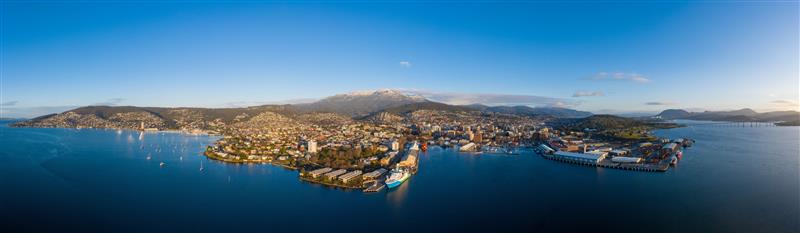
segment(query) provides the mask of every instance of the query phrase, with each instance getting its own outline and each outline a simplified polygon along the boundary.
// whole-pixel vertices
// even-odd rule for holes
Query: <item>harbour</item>
[[[18,129],[2,129],[0,145],[8,149],[1,155],[5,162],[0,164],[5,177],[17,177],[3,180],[5,207],[0,212],[5,220],[26,226],[34,230],[52,232],[149,232],[182,231],[189,225],[200,231],[252,232],[262,228],[247,223],[256,222],[270,225],[269,231],[325,231],[334,228],[346,228],[359,233],[376,229],[397,230],[386,226],[414,222],[418,231],[438,231],[442,225],[455,226],[448,230],[468,232],[509,231],[533,226],[544,231],[617,231],[620,226],[611,223],[624,216],[634,229],[651,229],[655,232],[793,232],[795,220],[800,214],[797,208],[798,179],[795,175],[800,164],[797,157],[798,128],[690,126],[683,128],[654,131],[657,136],[667,138],[692,138],[698,142],[685,150],[682,163],[666,172],[644,172],[598,168],[549,160],[529,150],[521,150],[519,156],[485,153],[479,156],[433,146],[418,155],[418,172],[397,188],[344,189],[298,182],[298,171],[265,164],[231,164],[208,159],[197,144],[213,142],[214,138],[167,134],[146,135],[143,148],[136,138],[128,142],[128,131],[118,135],[114,130]],[[352,218],[317,211],[343,209],[360,214],[358,227],[349,222]],[[186,152],[171,150],[173,144],[185,142],[188,146]],[[484,221],[494,221],[499,226],[485,227]],[[103,221],[104,227],[88,223]],[[476,202],[476,198],[492,201],[486,203]],[[88,205],[97,205],[103,208],[82,208]],[[362,178],[373,170],[362,170]],[[579,219],[584,225],[570,224]],[[721,147],[731,143],[738,147]],[[161,160],[169,165],[159,167]],[[588,209],[593,211],[571,211],[577,209]],[[31,157],[15,157],[26,153]],[[752,191],[743,194],[743,187]],[[658,205],[658,212],[649,210]],[[46,220],[49,225],[36,224]],[[132,218],[136,213],[148,213]]]

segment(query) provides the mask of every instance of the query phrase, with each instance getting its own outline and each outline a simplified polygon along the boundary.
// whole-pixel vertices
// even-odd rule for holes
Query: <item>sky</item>
[[[517,2],[341,1],[337,2],[207,1],[12,1],[0,1],[0,113],[5,117],[30,117],[86,105],[106,105],[220,107],[301,102],[354,91],[388,88],[406,90],[459,105],[468,102],[564,107],[601,113],[657,112],[671,107],[698,111],[749,108],[759,111],[798,110],[800,82],[800,21],[798,1],[670,1],[648,2],[611,1],[598,3],[580,2]]]

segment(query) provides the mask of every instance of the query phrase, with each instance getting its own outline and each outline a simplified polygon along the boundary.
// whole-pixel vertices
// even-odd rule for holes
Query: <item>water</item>
[[[371,194],[333,189],[300,182],[296,172],[268,165],[232,165],[209,161],[200,155],[201,145],[215,141],[213,137],[184,135],[172,133],[148,133],[140,141],[138,132],[90,129],[62,129],[0,128],[0,231],[5,232],[189,232],[308,232],[349,232],[466,231],[483,232],[524,231],[711,232],[799,232],[800,180],[798,156],[800,152],[800,127],[733,128],[698,125],[691,127],[659,131],[660,136],[695,138],[698,143],[685,151],[684,158],[677,168],[664,173],[647,173],[579,166],[547,160],[530,153],[519,155],[472,155],[434,148],[420,157],[420,172],[395,191]],[[199,170],[202,159],[205,170]]]

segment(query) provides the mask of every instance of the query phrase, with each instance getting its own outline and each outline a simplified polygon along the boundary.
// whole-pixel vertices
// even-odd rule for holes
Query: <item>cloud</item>
[[[430,100],[443,103],[455,105],[482,104],[487,105],[519,105],[534,106],[557,107],[575,107],[581,103],[578,101],[558,98],[530,95],[497,94],[485,93],[468,93],[446,92],[439,92],[419,90],[402,90],[405,92],[422,96]]]
[[[400,61],[399,64],[400,66],[405,67],[410,67],[413,65],[408,61]]]
[[[124,101],[126,99],[122,98],[111,98],[104,102],[103,102],[92,104],[94,106],[114,106]]]
[[[601,91],[577,91],[571,96],[574,97],[591,97],[600,96],[604,96],[604,93]]]
[[[646,102],[645,105],[661,106],[664,105],[673,105],[676,103],[672,102],[661,102],[655,101],[653,102]]]
[[[776,100],[769,102],[773,105],[783,108],[790,108],[794,109],[800,107],[800,104],[796,103],[798,102],[787,100]]]
[[[771,103],[776,104],[791,104],[796,105],[797,103],[791,101],[785,100],[773,100],[775,101],[771,101]]]
[[[298,99],[292,99],[277,101],[237,101],[224,103],[219,107],[228,108],[234,108],[247,107],[265,105],[277,105],[296,104],[300,104],[309,103],[319,100],[314,98],[302,98]]]
[[[6,107],[7,106],[14,106],[20,101],[8,101],[6,102],[0,103],[0,106]]]
[[[648,83],[652,81],[645,76],[637,73],[613,72],[615,73],[603,72],[599,72],[590,78],[592,80],[601,80],[624,81],[629,81],[637,83]]]
[[[36,117],[49,114],[59,113],[76,108],[78,106],[43,106],[41,107],[28,107],[20,108],[16,107],[8,108],[0,108],[0,113],[3,117],[22,118],[29,118]]]

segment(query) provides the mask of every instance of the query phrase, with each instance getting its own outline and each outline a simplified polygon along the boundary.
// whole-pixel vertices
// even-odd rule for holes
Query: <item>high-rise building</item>
[[[316,141],[312,140],[309,140],[307,143],[307,151],[310,153],[316,153],[317,151],[317,145]]]
[[[391,143],[390,149],[393,151],[398,151],[400,149],[400,145],[399,141],[395,140],[394,139]]]

